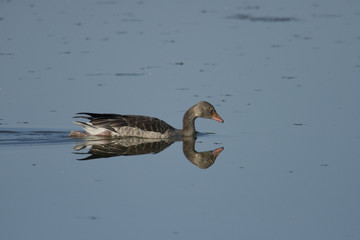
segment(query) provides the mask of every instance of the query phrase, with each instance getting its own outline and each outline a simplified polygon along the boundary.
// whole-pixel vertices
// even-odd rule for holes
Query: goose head
[[[201,101],[194,106],[193,110],[195,117],[199,117],[203,118],[212,119],[219,122],[223,123],[224,121],[218,114],[215,109],[213,105],[205,101]]]

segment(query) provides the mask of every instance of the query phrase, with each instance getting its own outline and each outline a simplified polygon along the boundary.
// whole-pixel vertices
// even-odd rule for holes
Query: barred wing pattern
[[[108,114],[103,114],[82,112],[80,114],[89,115],[87,116],[75,116],[75,118],[82,118],[89,119],[92,126],[106,129],[112,132],[117,132],[123,127],[129,127],[139,129],[144,131],[148,131],[157,132],[163,134],[168,131],[172,131],[176,130],[172,126],[161,120],[157,118],[145,116],[135,115],[130,115]]]

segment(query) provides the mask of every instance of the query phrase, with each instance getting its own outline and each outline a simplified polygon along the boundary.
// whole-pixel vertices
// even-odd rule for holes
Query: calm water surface
[[[37,1],[32,2],[0,1],[0,161],[0,189],[2,193],[0,208],[0,239],[359,239],[360,165],[360,81],[360,32],[360,6],[359,1],[237,1],[160,1]],[[114,140],[74,139],[68,137],[68,132],[80,129],[70,121],[76,112],[92,112],[138,114],[157,117],[180,129],[184,111],[202,99],[211,102],[226,123],[200,119],[196,121],[197,131],[216,133],[201,135],[190,141],[139,143]]]

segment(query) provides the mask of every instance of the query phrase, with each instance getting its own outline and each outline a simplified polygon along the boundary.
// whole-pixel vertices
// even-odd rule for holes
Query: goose
[[[161,152],[178,140],[173,138],[163,139],[151,139],[135,137],[129,137],[125,138],[102,138],[101,140],[97,139],[88,139],[78,145],[74,145],[74,153],[81,156],[85,155],[89,155],[85,157],[76,159],[81,161],[86,160],[92,160],[102,158],[108,158],[120,156],[131,156],[147,154],[156,154]],[[201,169],[206,169],[213,165],[218,156],[225,149],[222,147],[208,151],[199,152],[195,150],[195,146],[196,136],[188,137],[183,138],[183,152],[186,158],[192,163]],[[87,152],[83,152],[84,148],[89,150]]]
[[[81,126],[87,134],[81,132],[73,131],[70,134],[71,137],[92,136],[126,137],[155,138],[166,138],[196,136],[195,123],[195,119],[199,117],[202,118],[212,119],[221,123],[225,122],[217,113],[213,105],[205,101],[201,101],[188,109],[185,113],[183,119],[183,129],[177,129],[157,118],[147,116],[133,115],[105,114],[84,112],[76,113],[81,115],[73,118],[81,118],[88,119],[89,122],[74,121],[74,123]]]

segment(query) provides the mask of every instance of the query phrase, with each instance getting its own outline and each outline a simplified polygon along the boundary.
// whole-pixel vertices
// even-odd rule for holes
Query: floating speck
[[[282,79],[286,79],[289,80],[294,79],[297,77],[293,76],[283,76]]]
[[[255,22],[286,22],[297,21],[297,19],[293,17],[281,17],[263,16],[255,16],[248,14],[244,14],[241,13],[237,14],[227,17],[228,19],[232,19],[247,20]]]
[[[116,73],[115,76],[141,76],[145,74],[142,73]]]
[[[96,216],[79,216],[76,218],[80,219],[84,219],[97,220],[100,218]]]
[[[13,56],[14,54],[13,53],[1,52],[0,51],[0,56]]]

